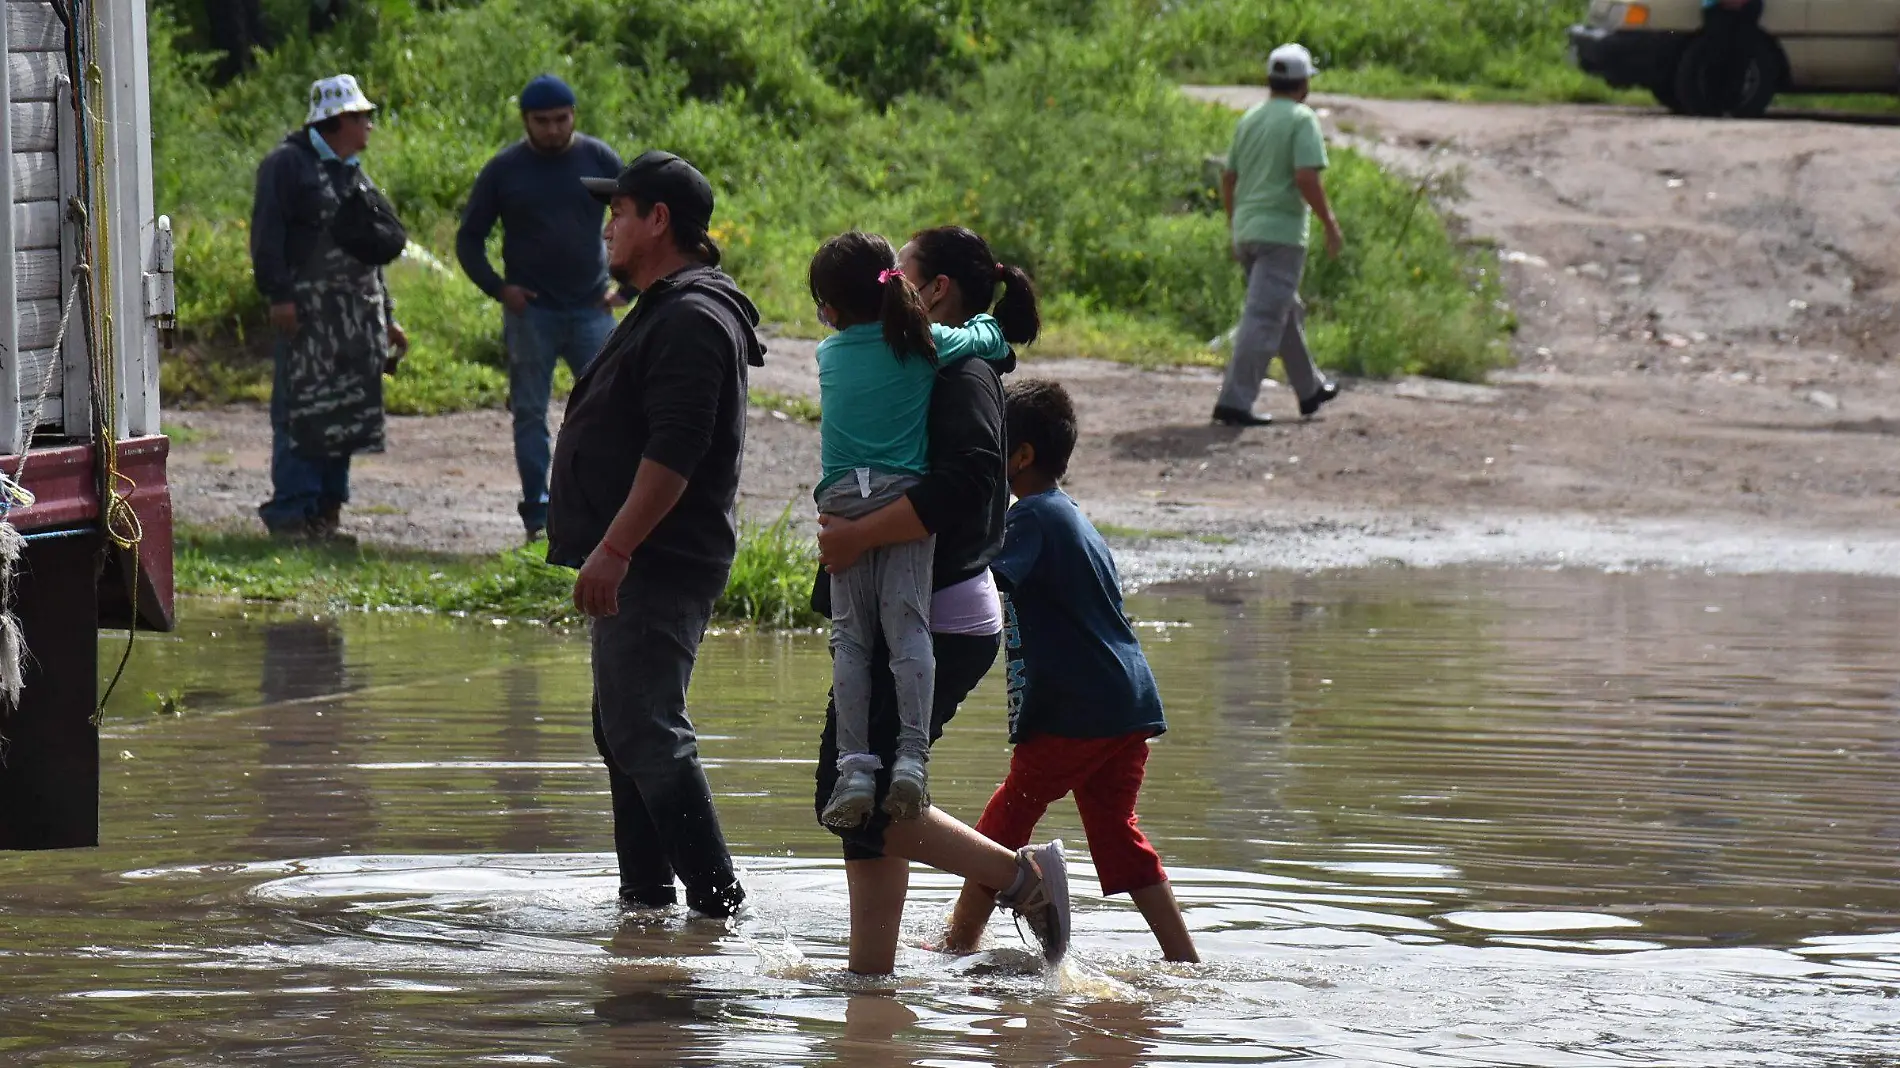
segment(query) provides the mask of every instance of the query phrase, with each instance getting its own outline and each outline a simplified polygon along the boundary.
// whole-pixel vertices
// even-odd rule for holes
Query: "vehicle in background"
[[[1893,93],[1900,90],[1900,0],[1765,0],[1759,32],[1745,39],[1740,94],[1731,112],[1742,117],[1760,117],[1779,93]],[[1569,29],[1570,57],[1578,68],[1618,88],[1647,88],[1662,105],[1679,114],[1715,114],[1707,87],[1719,62],[1709,40],[1701,35],[1702,7],[1700,0],[1593,0],[1586,22]]]

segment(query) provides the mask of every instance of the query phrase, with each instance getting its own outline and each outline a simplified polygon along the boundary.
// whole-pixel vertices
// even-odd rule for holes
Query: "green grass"
[[[1311,47],[1323,71],[1315,87],[1324,92],[1374,97],[1482,102],[1595,103],[1655,106],[1654,96],[1643,90],[1618,90],[1570,65],[1566,56],[1568,27],[1586,20],[1588,0],[1276,0],[1185,0],[1169,3],[1142,4],[1152,15],[1139,46],[1170,75],[1190,84],[1264,84],[1266,53],[1278,42],[1299,40]],[[1779,96],[1778,110],[1887,115],[1900,111],[1900,96],[1814,94]]]
[[[1586,17],[1588,0],[1298,0],[1189,0],[1181,3],[1149,5],[1156,14],[1140,46],[1175,77],[1192,82],[1263,83],[1266,53],[1278,42],[1299,41],[1311,47],[1322,70],[1321,87],[1327,91],[1410,97],[1594,102],[1619,99],[1614,90],[1572,68],[1566,60],[1567,27]]]
[[[826,236],[856,225],[900,237],[921,226],[962,222],[986,234],[1002,258],[1030,270],[1047,300],[1049,333],[1030,355],[1089,355],[1153,366],[1217,361],[1204,344],[1233,325],[1242,294],[1216,198],[1202,175],[1205,156],[1225,150],[1235,116],[1179,94],[1176,78],[1257,68],[1264,42],[1306,28],[1329,33],[1390,17],[1435,36],[1425,50],[1482,52],[1528,16],[1467,41],[1451,21],[1391,0],[1323,4],[1136,0],[708,0],[686,5],[620,5],[607,0],[504,0],[436,5],[387,3],[314,38],[287,21],[279,48],[234,82],[214,86],[192,30],[199,0],[161,0],[151,24],[157,200],[178,231],[181,350],[161,371],[168,401],[208,403],[267,396],[270,340],[246,258],[251,179],[258,160],[298,118],[312,71],[351,70],[383,106],[366,164],[400,209],[421,255],[391,268],[390,283],[414,346],[409,364],[387,384],[392,411],[425,413],[499,405],[507,392],[496,308],[462,276],[449,255],[456,218],[478,167],[520,133],[510,98],[532,73],[553,69],[578,88],[582,128],[629,152],[656,144],[679,152],[706,169],[721,197],[715,228],[730,268],[770,321],[793,335],[816,332],[805,279],[809,255]],[[1483,262],[1405,195],[1410,185],[1341,150],[1332,195],[1349,234],[1400,239],[1359,244],[1345,271],[1316,270],[1308,292],[1322,361],[1345,370],[1475,377],[1498,362],[1503,329]],[[1364,69],[1419,77],[1404,38],[1354,29]],[[1506,65],[1458,61],[1438,75],[1449,84],[1523,81]],[[1408,327],[1443,317],[1426,354],[1414,353]],[[1395,307],[1375,324],[1354,320],[1392,297]],[[1464,0],[1458,9],[1510,8],[1503,0]],[[1531,55],[1515,37],[1507,56]]]
[[[770,390],[750,389],[748,399],[750,405],[774,412],[779,412],[794,420],[815,425],[821,421],[822,415],[818,400],[800,395],[785,394]]]
[[[1235,544],[1237,539],[1227,535],[1208,533],[1197,534],[1184,531],[1130,527],[1122,525],[1097,523],[1095,528],[1104,538],[1116,541],[1137,542],[1190,540],[1210,546],[1222,546]]]
[[[1125,541],[1172,540],[1184,539],[1188,537],[1187,532],[1133,527],[1109,523],[1095,523],[1095,528],[1104,538]]]
[[[571,599],[575,572],[545,563],[545,544],[488,556],[477,556],[275,542],[254,534],[186,528],[178,533],[175,557],[177,591],[181,594],[280,603],[329,610],[411,609],[552,624],[580,623]],[[815,546],[789,524],[789,512],[774,523],[744,523],[731,581],[715,609],[717,618],[729,622],[774,627],[813,626],[823,621],[809,610],[808,598],[816,566]]]

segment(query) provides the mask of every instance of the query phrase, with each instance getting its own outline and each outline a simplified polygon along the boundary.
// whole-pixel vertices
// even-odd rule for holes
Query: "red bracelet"
[[[598,546],[609,555],[617,558],[625,562],[630,563],[630,554],[620,550],[603,538]]]

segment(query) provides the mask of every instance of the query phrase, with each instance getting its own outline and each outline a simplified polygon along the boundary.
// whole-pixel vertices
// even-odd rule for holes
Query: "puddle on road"
[[[821,637],[732,634],[708,640],[693,694],[711,774],[754,907],[733,929],[668,913],[623,919],[614,910],[605,782],[592,755],[583,641],[538,629],[387,615],[311,619],[189,603],[180,635],[146,637],[107,726],[103,849],[0,857],[0,1060],[7,1064],[1134,1065],[1237,1063],[1440,1066],[1823,1065],[1889,1063],[1900,1040],[1900,583],[1839,577],[1369,571],[1165,587],[1130,601],[1168,702],[1172,732],[1155,745],[1143,810],[1209,964],[1163,966],[1133,909],[1100,899],[1080,849],[1075,963],[1047,978],[1001,919],[988,952],[960,962],[927,951],[957,886],[918,872],[898,980],[866,983],[844,974],[844,878],[829,838],[812,824],[810,767],[828,669]],[[950,812],[974,818],[1008,759],[996,675],[968,703],[933,760],[933,792]],[[1073,808],[1057,809],[1045,829],[1081,843]],[[154,715],[145,690],[179,698],[182,716]]]

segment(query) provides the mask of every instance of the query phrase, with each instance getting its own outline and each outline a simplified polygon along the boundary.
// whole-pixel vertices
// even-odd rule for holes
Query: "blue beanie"
[[[550,74],[541,74],[530,80],[518,98],[521,111],[535,111],[575,106],[576,100],[574,92],[564,81]]]

